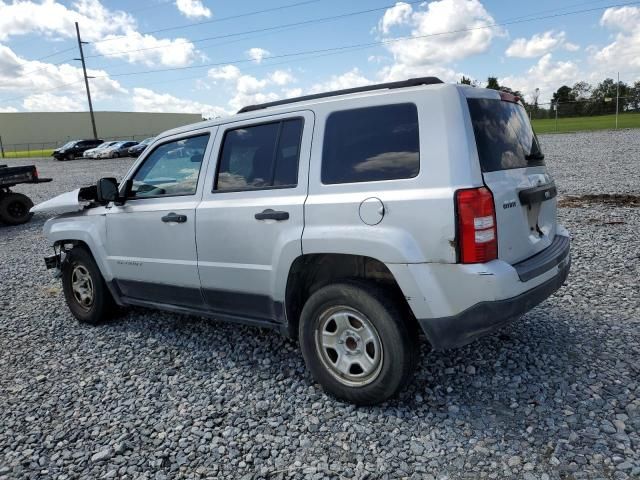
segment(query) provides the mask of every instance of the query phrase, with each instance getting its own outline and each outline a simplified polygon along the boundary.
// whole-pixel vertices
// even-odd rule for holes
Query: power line
[[[32,95],[36,95],[42,93],[56,90],[68,87],[79,83],[84,82],[84,79],[80,79],[80,80],[55,86],[47,89],[41,89],[36,92],[26,95],[9,98],[0,100],[2,103],[9,102],[26,98]]]
[[[269,27],[238,32],[191,40],[186,40],[182,42],[175,41],[174,44],[191,44],[200,43],[205,41],[226,38],[243,35],[266,32],[275,30],[301,26],[318,23],[322,23],[340,19],[378,11],[385,10],[394,6],[395,4],[380,7],[352,12],[316,19],[312,19]],[[167,48],[167,45],[163,45],[129,50],[125,50],[101,54],[88,55],[86,58],[107,57],[130,53]],[[406,3],[411,4],[421,3],[425,0],[414,0]]]
[[[322,1],[323,0],[306,0],[300,2],[259,10],[231,16],[223,17],[205,21],[191,23],[178,26],[163,28],[144,32],[140,32],[141,35],[145,35],[168,31],[182,29],[231,20],[233,19],[242,18],[249,16],[292,8]],[[95,44],[108,42],[127,37],[127,35],[121,35],[93,42]]]
[[[324,54],[318,56],[325,56],[342,53],[351,50],[364,49],[387,44],[403,41],[417,40],[424,38],[460,33],[484,29],[495,28],[514,24],[525,23],[540,20],[579,14],[602,10],[608,8],[618,7],[640,3],[638,1],[593,8],[574,11],[523,19],[522,17],[510,20],[487,25],[434,33],[417,36],[398,37],[391,39],[381,41],[350,45],[321,49],[303,51],[265,57],[265,60],[284,58],[313,54]],[[240,59],[242,60],[229,61],[179,67],[174,67],[133,72],[129,72],[112,75],[104,75],[93,77],[96,78],[104,78],[139,75],[170,71],[177,71],[217,66],[239,64],[253,61],[249,59]],[[76,84],[80,82],[73,82],[64,84],[42,91],[50,91]],[[3,102],[11,101],[28,97],[28,95],[6,99],[2,99]]]
[[[46,64],[46,66],[32,71],[21,74],[23,77],[32,75],[33,74],[42,71],[47,70],[51,67],[55,67],[74,60],[73,58],[68,58],[68,59],[52,64]],[[34,61],[29,61],[32,62]]]
[[[523,16],[513,17],[507,20],[517,20],[526,18],[544,13],[567,9],[572,7],[602,2],[607,0],[592,0],[585,2],[579,2],[552,9],[539,10]],[[272,35],[273,31],[269,31],[251,35],[247,34],[242,38],[220,42],[216,42],[207,46],[209,48],[241,42],[251,39],[259,38]],[[294,25],[289,27],[283,27],[276,32],[279,33],[307,26],[305,25]],[[112,69],[120,70],[129,66],[125,64],[120,66],[110,67]],[[102,58],[107,58],[108,53]]]
[[[293,57],[311,53],[336,52],[351,49],[369,48],[381,45],[385,45],[403,41],[408,41],[446,35],[462,33],[484,29],[496,28],[516,24],[546,19],[579,14],[615,7],[640,3],[636,1],[611,6],[586,9],[531,18],[506,21],[487,25],[421,35],[400,37],[379,41],[335,47],[297,52],[275,55],[266,56],[263,60]],[[229,61],[179,67],[172,67],[142,71],[128,72],[112,75],[110,76],[115,77],[137,75],[170,71],[176,71],[212,67],[217,66],[238,64],[252,62],[249,58]]]
[[[395,5],[387,5],[387,6],[353,12],[316,19],[313,19],[257,29],[209,37],[181,42],[176,42],[179,44],[193,44],[211,40],[226,38],[254,33],[258,33],[309,25],[309,24],[322,23],[353,16],[369,13],[376,11],[385,10]],[[608,8],[630,5],[640,3],[640,2],[629,2],[620,4],[561,13],[546,16],[530,18],[534,14],[521,17],[516,17],[504,23],[496,23],[485,26],[474,27],[470,29],[463,29],[452,32],[442,32],[433,34],[412,37],[417,38],[454,33],[459,33],[486,28],[492,28],[542,19],[559,17],[581,13],[585,13],[602,10]],[[165,45],[126,50],[100,54],[89,55],[85,58],[109,57],[130,53],[166,48],[168,47]],[[406,3],[413,4],[422,3],[423,0],[416,0]],[[374,43],[371,45],[377,45],[381,43]],[[550,12],[558,9],[551,9]],[[561,9],[568,8],[563,6]]]

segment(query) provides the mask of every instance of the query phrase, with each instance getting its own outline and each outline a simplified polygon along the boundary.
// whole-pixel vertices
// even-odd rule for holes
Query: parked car
[[[71,141],[59,148],[53,151],[51,155],[57,160],[72,160],[78,157],[82,157],[85,151],[94,148],[103,143],[103,140],[97,139],[89,139],[87,140],[79,140]]]
[[[146,139],[145,139],[136,145],[133,146],[129,148],[128,152],[128,156],[133,157],[138,157],[154,139],[154,137],[150,137]]]
[[[126,141],[118,141],[112,145],[100,151],[95,154],[95,158],[99,159],[108,158],[115,158],[121,156],[121,151],[130,147],[136,144],[138,142]],[[123,151],[126,152],[126,150]]]
[[[43,231],[57,252],[45,262],[60,271],[67,305],[79,321],[93,324],[107,320],[116,305],[151,307],[271,328],[298,339],[307,368],[330,395],[358,404],[374,404],[392,397],[408,382],[419,355],[419,331],[435,350],[458,347],[499,328],[534,307],[562,286],[570,269],[569,233],[556,221],[557,191],[522,103],[514,95],[487,89],[445,84],[431,77],[307,96],[243,108],[236,116],[208,121],[171,130],[157,137],[118,185],[114,178],[103,178],[94,186],[53,199],[33,209],[69,212],[47,221]]]
[[[84,152],[84,157],[87,158],[96,158],[96,156],[98,152],[115,144],[119,142],[116,141],[109,141],[101,144],[97,147],[88,150]]]
[[[129,156],[129,149],[138,145],[138,142],[134,141],[129,141],[127,142],[123,142],[121,146],[116,150],[113,152],[114,158],[121,157],[125,157]]]

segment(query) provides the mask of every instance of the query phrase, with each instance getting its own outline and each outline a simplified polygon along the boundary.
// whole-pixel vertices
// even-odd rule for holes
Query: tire
[[[110,319],[115,312],[116,305],[100,272],[92,256],[85,248],[76,246],[70,251],[62,266],[62,283],[66,302],[71,312],[79,322],[95,325],[102,323]]]
[[[70,153],[66,155],[65,159],[68,160],[74,160],[75,158],[75,154],[71,153]]]
[[[313,294],[304,305],[300,318],[299,339],[305,363],[315,379],[327,393],[339,399],[359,405],[374,405],[392,398],[407,384],[415,368],[418,357],[417,333],[412,320],[402,313],[404,309],[387,291],[373,284],[353,281],[325,286]]]
[[[11,192],[6,194],[0,194],[0,221],[1,221],[9,225],[16,225],[23,224],[29,221],[33,215],[29,210],[33,207],[33,203],[29,197],[20,193]]]

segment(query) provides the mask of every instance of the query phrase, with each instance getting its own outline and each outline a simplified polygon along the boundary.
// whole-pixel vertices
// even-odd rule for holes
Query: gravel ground
[[[573,269],[567,286],[507,329],[460,349],[437,354],[423,349],[421,365],[411,385],[398,399],[376,408],[356,408],[326,397],[306,372],[298,346],[272,332],[222,324],[166,313],[133,309],[111,324],[98,327],[79,326],[65,307],[59,283],[45,271],[41,257],[49,250],[40,232],[47,215],[36,215],[31,223],[18,227],[0,227],[0,477],[14,478],[422,478],[514,478],[527,480],[561,478],[640,478],[640,237],[639,208],[588,202],[579,208],[560,208],[560,218],[573,235]],[[545,136],[540,138],[562,194],[608,193],[639,193],[640,130]],[[42,176],[54,176],[53,183],[20,189],[39,201],[108,175],[122,175],[132,160],[57,162],[47,159],[37,162]]]

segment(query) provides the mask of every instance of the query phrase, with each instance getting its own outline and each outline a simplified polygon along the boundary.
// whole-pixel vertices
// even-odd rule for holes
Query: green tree
[[[590,98],[593,88],[590,84],[584,81],[578,81],[572,88],[572,92],[577,100],[585,100]]]
[[[459,83],[462,84],[468,85],[472,85],[472,83],[471,79],[463,75]]]
[[[619,82],[619,84],[609,77],[596,86],[593,90],[591,98],[593,101],[593,113],[598,114],[608,114],[615,113],[616,109],[616,97],[618,93],[618,87],[620,96],[619,105],[619,111],[621,112],[627,109],[627,97],[630,91],[629,86],[623,82]]]
[[[500,90],[500,85],[499,85],[497,77],[488,77],[486,88],[496,90]]]
[[[632,87],[629,88],[628,99],[629,110],[640,111],[640,79],[634,83]]]

